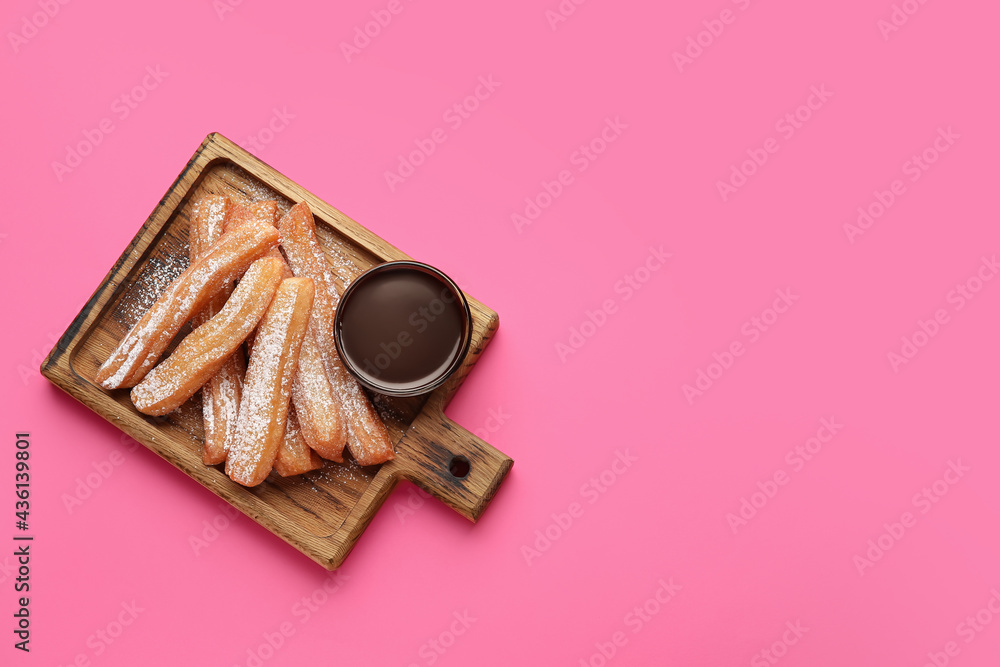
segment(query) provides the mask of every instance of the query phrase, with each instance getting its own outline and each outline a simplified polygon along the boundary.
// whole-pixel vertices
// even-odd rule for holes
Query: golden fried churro
[[[274,462],[273,470],[283,477],[288,477],[318,469],[323,466],[323,461],[318,454],[311,449],[302,436],[300,429],[300,423],[293,405],[289,405],[284,437]]]
[[[189,240],[190,258],[192,262],[198,259],[223,233],[225,222],[231,215],[234,207],[230,199],[219,195],[206,195],[196,202],[193,209],[189,231]]]
[[[342,402],[344,420],[348,430],[347,447],[359,465],[374,465],[394,458],[392,447],[386,428],[357,381],[347,372],[337,354],[334,339],[334,318],[339,296],[329,264],[320,247],[316,236],[314,219],[307,204],[302,202],[292,207],[279,223],[281,242],[294,275],[311,277],[316,285],[316,294],[312,317],[309,322],[309,331],[315,338],[328,379]]]
[[[169,357],[150,371],[142,381],[133,388],[131,395],[136,408],[145,414],[159,416],[174,410],[190,397],[215,374],[240,346],[267,311],[282,278],[284,263],[276,258],[262,258],[251,265],[221,311],[213,318],[187,335]]]
[[[347,440],[347,434],[341,414],[341,408],[323,366],[319,349],[313,335],[307,332],[301,347],[298,370],[293,385],[292,398],[302,436],[310,447],[326,459],[343,462],[343,450]],[[243,224],[248,220],[253,219],[270,222],[276,225],[278,221],[278,209],[275,201],[262,201],[232,206],[226,220],[226,226]],[[265,256],[284,257],[276,247]],[[289,268],[287,278],[293,274]]]
[[[225,443],[229,432],[236,425],[245,369],[245,359],[242,347],[238,347],[218,371],[202,386],[202,396],[204,435],[203,461],[207,466],[223,462],[226,458]],[[215,195],[207,195],[196,203],[189,234],[190,260],[193,264],[200,258],[204,251],[222,236],[225,221],[231,216],[236,206],[231,206],[230,199]],[[192,320],[192,326],[196,328],[207,322],[221,310],[234,288],[230,282],[222,288]]]
[[[240,277],[251,263],[276,245],[279,233],[270,225],[256,222],[249,222],[226,233],[172,283],[129,332],[98,371],[96,380],[108,389],[134,386],[142,380],[183,325],[197,312],[202,309],[211,297],[231,281]]]
[[[225,445],[229,435],[236,427],[246,364],[242,346],[238,346],[223,366],[202,388],[204,436],[203,461],[206,465],[213,465],[224,462],[226,456]]]
[[[308,325],[314,294],[313,281],[308,278],[289,278],[282,281],[260,324],[250,357],[236,431],[227,448],[226,472],[233,481],[248,486],[255,486],[264,480],[272,468],[279,448],[283,440],[293,379],[297,368],[300,347]]]
[[[347,441],[347,435],[340,406],[324,368],[320,349],[312,332],[307,330],[300,352],[298,370],[293,383],[292,397],[298,416],[302,436],[308,445],[324,458],[338,462],[343,462],[343,450]]]

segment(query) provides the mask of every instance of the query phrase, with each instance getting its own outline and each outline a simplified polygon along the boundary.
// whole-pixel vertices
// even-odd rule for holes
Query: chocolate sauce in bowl
[[[346,367],[370,389],[393,395],[413,395],[427,391],[443,382],[457,367],[468,348],[470,333],[469,309],[456,285],[437,270],[415,262],[394,262],[381,265],[364,274],[351,284],[341,300],[336,321],[337,346]]]

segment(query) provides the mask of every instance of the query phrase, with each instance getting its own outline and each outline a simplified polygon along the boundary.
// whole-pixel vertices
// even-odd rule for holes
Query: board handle
[[[388,464],[395,468],[394,473],[413,482],[473,522],[478,521],[513,464],[512,459],[445,416],[442,410],[428,410],[424,409],[395,448],[396,458]]]

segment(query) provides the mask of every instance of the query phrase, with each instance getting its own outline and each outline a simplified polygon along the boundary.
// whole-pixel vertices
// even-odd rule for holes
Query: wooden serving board
[[[339,568],[398,480],[409,479],[472,521],[478,521],[514,462],[510,458],[444,416],[443,411],[495,333],[499,323],[497,314],[466,294],[474,320],[471,348],[462,366],[448,382],[428,395],[412,398],[373,397],[394,442],[396,458],[380,466],[360,467],[351,458],[344,464],[329,462],[320,470],[288,479],[272,474],[258,487],[246,488],[231,481],[219,466],[207,467],[200,461],[203,438],[200,398],[193,398],[173,413],[156,419],[137,412],[126,389],[107,391],[94,380],[97,370],[121,339],[170,282],[187,266],[189,220],[193,203],[205,194],[222,194],[236,201],[275,199],[284,211],[298,201],[306,201],[314,212],[319,237],[341,287],[372,265],[410,257],[217,133],[208,136],[40,368],[45,377],[229,503],[327,569]],[[190,330],[186,325],[177,340]]]

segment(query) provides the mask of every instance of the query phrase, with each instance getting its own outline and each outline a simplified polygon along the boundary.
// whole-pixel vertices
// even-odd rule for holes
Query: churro
[[[246,366],[245,356],[242,348],[238,347],[224,364],[222,368],[205,383],[202,388],[204,439],[202,458],[205,465],[213,465],[224,462],[226,456],[226,441],[236,426]]]
[[[207,466],[223,462],[226,456],[225,444],[229,431],[234,428],[237,420],[245,366],[245,359],[242,348],[238,347],[217,372],[202,386],[202,405],[204,432],[203,461]],[[230,199],[217,195],[207,195],[196,203],[191,221],[189,236],[190,259],[192,263],[198,260],[206,249],[218,240],[222,234],[225,222],[237,207],[231,205]],[[219,312],[234,289],[231,282],[224,286],[192,320],[192,326],[198,328]]]
[[[384,425],[362,388],[344,367],[336,351],[334,335],[334,318],[339,296],[329,264],[320,247],[316,236],[314,219],[307,203],[301,202],[291,208],[278,224],[283,248],[294,275],[312,278],[316,286],[313,313],[309,320],[309,331],[315,338],[327,376],[336,394],[342,402],[344,419],[348,432],[347,448],[360,465],[378,464],[394,458],[391,441]]]
[[[96,380],[108,389],[135,386],[143,379],[184,324],[197,312],[202,309],[211,297],[231,281],[240,277],[252,262],[274,247],[279,236],[273,226],[253,221],[224,233],[217,242],[208,247],[203,256],[187,268],[165,291],[128,333],[97,372]]]
[[[230,199],[220,195],[206,195],[196,202],[193,208],[189,230],[189,249],[191,262],[195,261],[223,234],[225,222],[231,215],[234,207]]]
[[[322,363],[321,354],[314,336],[307,332],[301,347],[298,369],[293,383],[292,398],[303,438],[310,447],[324,458],[343,463],[342,452],[348,440],[341,413],[341,406],[335,395]],[[278,221],[278,209],[275,201],[261,201],[248,204],[239,204],[232,207],[226,221],[227,228],[244,224],[249,220],[266,221],[276,226]],[[275,248],[268,252],[266,256],[276,256],[285,261],[279,250]],[[294,275],[289,268],[287,277]]]
[[[237,427],[227,446],[226,472],[232,480],[246,486],[254,486],[264,481],[273,466],[279,448],[283,440],[292,385],[298,361],[301,344],[307,328],[314,296],[314,283],[308,278],[288,278],[281,282],[259,326],[248,366]]]
[[[292,393],[292,400],[297,412],[302,436],[308,445],[324,458],[338,462],[343,462],[343,450],[347,441],[347,436],[341,408],[324,368],[321,351],[312,332],[307,330],[300,352],[298,368],[293,384]]]
[[[143,380],[133,388],[131,395],[136,408],[145,414],[157,416],[165,414],[177,408],[207,382],[237,350],[267,311],[282,278],[284,263],[276,258],[262,258],[253,263],[219,313],[185,337],[171,355],[147,374]]]
[[[273,467],[274,471],[284,477],[288,477],[318,469],[323,466],[323,461],[317,453],[311,449],[302,436],[300,428],[300,423],[293,405],[289,405],[284,438],[278,450]]]

